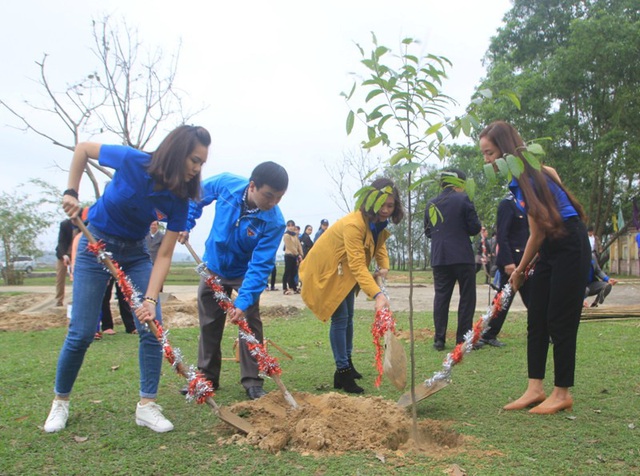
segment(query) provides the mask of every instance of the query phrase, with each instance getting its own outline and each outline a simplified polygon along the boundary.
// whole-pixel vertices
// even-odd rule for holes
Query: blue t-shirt
[[[557,209],[564,222],[569,218],[580,215],[570,201],[565,191],[551,178],[545,175],[548,186],[555,199]],[[510,190],[516,198],[516,202],[520,208],[528,209],[524,198],[524,194],[519,186],[517,179],[514,177],[509,185]]]
[[[112,180],[105,189],[103,194],[90,209],[88,219],[92,225],[107,234],[129,240],[143,240],[152,222],[158,219],[158,211],[164,215],[163,221],[167,220],[167,229],[176,232],[185,231],[188,213],[188,200],[179,198],[166,189],[154,191],[154,180],[148,175],[146,168],[150,160],[150,154],[127,146],[109,145],[102,145],[100,149],[99,164],[116,170]]]

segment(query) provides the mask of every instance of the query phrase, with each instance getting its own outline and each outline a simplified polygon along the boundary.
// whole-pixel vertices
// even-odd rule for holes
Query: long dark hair
[[[392,189],[391,195],[393,196],[395,203],[394,210],[390,218],[393,223],[396,224],[400,223],[404,217],[404,209],[400,197],[399,192],[393,181],[388,178],[383,177],[377,179],[372,182],[371,186],[374,190],[369,191],[367,195],[369,195],[373,193],[378,194],[383,191],[386,187],[391,187]],[[362,202],[360,209],[361,212],[370,222],[377,214],[372,208],[366,209],[367,197]]]
[[[524,171],[518,179],[518,183],[523,193],[528,211],[539,227],[549,236],[553,238],[562,236],[565,232],[563,221],[558,209],[556,200],[546,180],[551,180],[566,193],[569,200],[583,221],[586,217],[582,206],[566,187],[561,184],[556,178],[543,167],[538,171],[532,167],[522,154],[526,147],[525,143],[515,128],[511,125],[503,121],[495,121],[486,127],[480,134],[479,138],[487,138],[501,151],[502,155],[511,154],[520,158],[524,165]]]
[[[185,161],[192,153],[198,144],[208,148],[211,143],[211,138],[209,133],[204,127],[183,125],[176,128],[165,137],[159,146],[151,155],[151,159],[147,168],[147,172],[155,181],[157,187],[168,190],[178,197],[185,199],[199,199],[201,176],[200,172],[188,182],[185,182]]]

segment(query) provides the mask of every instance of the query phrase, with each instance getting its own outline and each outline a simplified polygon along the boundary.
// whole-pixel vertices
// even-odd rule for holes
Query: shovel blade
[[[449,383],[445,381],[439,380],[430,385],[424,383],[420,385],[415,388],[415,401],[416,403],[427,398],[440,390],[448,385]],[[411,390],[402,395],[396,404],[402,408],[408,407],[412,405],[412,401]]]
[[[405,349],[399,340],[391,331],[387,331],[384,336],[385,348],[383,363],[383,373],[388,379],[398,390],[402,390],[406,387],[407,379],[407,359]]]
[[[253,426],[246,420],[240,417],[232,412],[228,409],[223,407],[218,407],[216,414],[221,420],[235,428],[246,435],[254,430]]]

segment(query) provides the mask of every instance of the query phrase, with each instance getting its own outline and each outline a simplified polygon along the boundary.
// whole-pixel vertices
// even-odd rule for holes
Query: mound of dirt
[[[275,454],[284,449],[307,454],[339,454],[349,451],[372,451],[380,455],[399,452],[416,451],[434,456],[448,455],[461,449],[464,438],[441,422],[425,420],[419,422],[417,438],[413,435],[411,419],[406,412],[394,403],[380,397],[350,396],[333,392],[319,395],[295,392],[294,397],[301,408],[296,411],[288,405],[279,391],[273,391],[258,400],[241,402],[229,407],[233,412],[249,421],[254,427],[254,431],[245,436],[238,434],[226,439],[224,443],[250,444]]]

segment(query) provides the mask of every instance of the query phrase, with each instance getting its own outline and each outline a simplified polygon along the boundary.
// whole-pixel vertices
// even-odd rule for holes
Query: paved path
[[[635,306],[640,304],[640,280],[630,280],[626,282],[619,282],[613,289],[603,306]],[[261,297],[261,306],[293,306],[299,308],[305,307],[300,295],[283,295],[282,291],[264,292]],[[434,294],[433,285],[420,285],[413,288],[413,311],[431,311],[433,307],[433,298]],[[388,287],[393,311],[409,311],[409,285],[392,285]],[[5,292],[47,293],[51,294],[51,299],[39,305],[41,311],[49,305],[53,306],[54,296],[54,288],[49,286],[27,286],[0,286],[0,293]],[[163,288],[166,294],[171,294],[181,301],[189,301],[196,298],[197,285],[184,286],[167,285]],[[476,312],[485,312],[489,304],[489,288],[485,285],[477,285],[477,303]],[[367,300],[362,292],[356,299],[356,309],[373,309],[373,303]],[[516,297],[512,306],[513,311],[521,311],[525,309],[520,298]],[[451,307],[452,311],[458,308],[458,294],[457,289],[452,296]],[[67,298],[71,296],[71,287],[67,286],[66,293]]]

